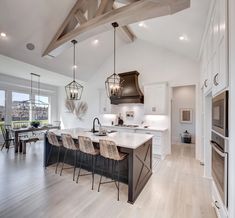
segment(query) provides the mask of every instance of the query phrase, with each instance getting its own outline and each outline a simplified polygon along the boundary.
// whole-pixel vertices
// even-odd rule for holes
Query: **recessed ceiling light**
[[[74,65],[73,68],[76,69],[77,67],[77,65]]]
[[[97,39],[93,40],[92,43],[93,45],[97,45],[99,42],[99,40]]]
[[[139,27],[143,27],[146,28],[148,26],[143,22],[139,22],[138,25]]]
[[[6,38],[6,33],[2,32],[1,31],[1,35],[0,33],[1,37]]]
[[[187,41],[188,39],[189,38],[185,35],[181,35],[179,38],[179,40],[183,41]]]

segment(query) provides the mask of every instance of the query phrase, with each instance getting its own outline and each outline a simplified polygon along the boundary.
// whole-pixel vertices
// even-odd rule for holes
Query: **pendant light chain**
[[[114,74],[116,74],[116,27],[114,27]]]
[[[73,64],[73,81],[75,81],[75,76],[76,64],[75,66],[76,56],[75,47],[76,41],[73,41],[74,47],[74,51]]]
[[[32,98],[33,90],[32,92],[33,87],[33,83],[32,85],[33,81],[33,74],[31,72],[31,97],[29,98]]]

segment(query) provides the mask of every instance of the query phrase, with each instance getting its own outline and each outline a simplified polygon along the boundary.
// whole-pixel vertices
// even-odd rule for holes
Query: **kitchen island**
[[[110,133],[106,136],[97,136],[88,130],[75,128],[77,129],[56,130],[52,130],[60,139],[61,133],[67,133],[71,135],[76,141],[78,138],[78,136],[83,136],[90,137],[95,146],[98,148],[100,139],[111,140],[117,144],[120,151],[128,154],[128,158],[120,163],[120,171],[121,171],[119,179],[122,182],[128,184],[128,202],[133,204],[145,186],[152,174],[152,135],[148,134],[129,133],[121,132],[116,132]],[[57,153],[55,146],[52,150],[52,153],[47,165],[48,156],[51,146],[47,139],[46,135],[45,133],[44,154],[44,167],[56,163]],[[104,174],[101,168],[101,157],[99,157],[96,166],[95,174],[102,174],[107,177],[110,177],[111,173],[106,173]],[[74,152],[70,152],[66,161],[67,164],[74,165]],[[82,163],[82,168],[87,170],[91,170],[91,166]],[[62,161],[64,150],[61,151],[60,160]]]

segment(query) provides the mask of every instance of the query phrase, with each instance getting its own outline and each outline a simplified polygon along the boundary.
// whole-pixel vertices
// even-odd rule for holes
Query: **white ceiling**
[[[42,58],[41,55],[60,25],[63,21],[76,0],[68,0],[64,1],[52,0],[22,0],[18,1],[12,0],[0,0],[0,32],[4,32],[8,35],[6,39],[0,39],[0,53],[5,55],[39,67],[65,75],[70,76],[72,71],[72,49],[68,49],[59,56],[53,59],[46,58]],[[170,16],[167,16],[149,20],[144,22],[144,27],[141,27],[137,24],[132,24],[130,27],[137,37],[162,47],[187,56],[195,60],[198,54],[201,40],[206,21],[207,14],[209,9],[210,0],[191,0],[191,8]],[[79,43],[77,47],[78,78],[86,81],[93,75],[102,64],[113,52],[113,33],[109,31],[101,34],[93,38]],[[27,50],[25,46],[29,42],[35,44],[35,50],[31,51]],[[118,47],[125,45],[126,42],[118,37]],[[178,37],[182,35],[187,36],[188,41],[180,41]],[[99,45],[93,45],[92,42],[95,39],[99,39]]]

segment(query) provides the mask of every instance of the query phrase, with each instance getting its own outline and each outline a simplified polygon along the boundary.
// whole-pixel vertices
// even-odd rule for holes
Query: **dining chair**
[[[1,131],[3,136],[4,142],[1,148],[1,151],[4,147],[5,146],[7,150],[8,152],[9,150],[9,148],[12,141],[14,143],[15,140],[13,136],[12,135],[11,129],[11,125],[0,125]]]

